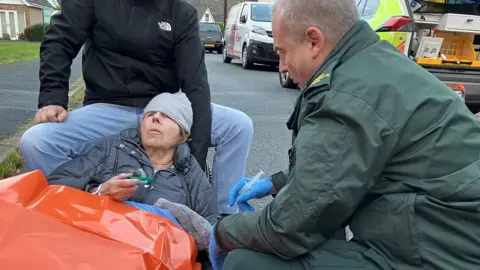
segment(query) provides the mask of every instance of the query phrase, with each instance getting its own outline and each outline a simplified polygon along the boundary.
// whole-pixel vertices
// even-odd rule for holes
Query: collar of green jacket
[[[293,141],[298,131],[297,125],[303,98],[309,95],[328,89],[321,86],[329,86],[332,79],[332,72],[340,65],[356,55],[361,51],[380,40],[376,32],[375,33],[366,21],[359,20],[345,35],[330,53],[322,65],[317,70],[310,79],[306,87],[296,101],[295,108],[287,122],[288,129],[294,131]]]
[[[377,33],[372,30],[368,23],[360,19],[346,34],[329,54],[324,62],[308,81],[306,90],[320,86],[330,84],[332,71],[343,62],[345,62],[362,50],[380,40]]]

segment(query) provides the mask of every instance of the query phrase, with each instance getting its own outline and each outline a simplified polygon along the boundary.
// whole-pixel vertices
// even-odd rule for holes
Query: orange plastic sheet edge
[[[38,269],[38,267],[51,270],[78,269],[101,270],[107,269],[128,270],[136,269],[155,270],[173,269],[178,270],[201,270],[201,265],[195,262],[197,251],[193,238],[185,231],[167,219],[112,200],[106,196],[98,196],[64,186],[49,186],[44,175],[39,170],[6,179],[0,181],[0,208],[3,212],[0,216],[0,264],[2,269]]]

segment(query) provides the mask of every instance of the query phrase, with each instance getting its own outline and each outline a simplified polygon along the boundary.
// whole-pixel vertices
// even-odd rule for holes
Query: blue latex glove
[[[236,201],[240,211],[254,211],[253,207],[249,205],[247,201],[251,199],[258,198],[262,198],[271,194],[272,192],[273,186],[271,181],[268,177],[259,179],[252,184],[250,189],[244,193],[240,194],[239,193],[244,187],[248,183],[253,180],[250,178],[243,177],[233,186],[230,192],[229,197],[229,204],[232,208]]]
[[[222,270],[223,268],[224,262],[228,254],[229,253],[225,251],[218,247],[215,240],[214,233],[216,225],[216,223],[212,228],[210,236],[209,253],[209,258],[211,263],[214,270]]]
[[[139,203],[132,201],[125,201],[124,203],[128,205],[132,206],[138,209],[158,215],[171,220],[173,222],[180,227],[182,227],[181,225],[169,210],[160,208],[155,206],[141,203]]]

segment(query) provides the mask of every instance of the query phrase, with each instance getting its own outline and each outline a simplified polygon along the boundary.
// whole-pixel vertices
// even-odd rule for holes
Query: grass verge
[[[11,151],[6,154],[4,161],[0,164],[0,179],[6,178],[12,176],[16,174],[18,174],[19,170],[23,167],[24,162],[22,157],[21,156],[18,151]]]
[[[76,92],[70,97],[69,101],[69,105],[68,110],[69,112],[77,108],[83,102],[85,94],[85,90],[84,88]]]
[[[8,64],[21,61],[33,60],[39,58],[39,53],[40,43],[32,42],[8,41],[0,41],[0,65]]]
[[[1,141],[0,142],[0,146],[14,146],[14,148],[5,154],[3,160],[0,164],[0,179],[7,178],[18,174],[24,165],[24,161],[18,151],[18,144],[23,133],[29,128],[34,125],[33,119],[29,122],[22,125],[18,127],[13,135]],[[84,80],[80,79],[70,85],[70,90],[80,88],[70,96],[69,101],[69,111],[70,111],[76,108],[82,103],[84,96],[85,92],[85,88],[83,86],[83,81]]]

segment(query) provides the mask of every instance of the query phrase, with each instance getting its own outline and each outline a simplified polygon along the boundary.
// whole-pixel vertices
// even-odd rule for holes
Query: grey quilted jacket
[[[137,190],[129,200],[152,205],[161,197],[172,202],[184,204],[199,214],[213,224],[216,220],[216,207],[211,185],[206,175],[196,160],[190,153],[190,149],[186,143],[178,146],[174,158],[174,166],[167,170],[160,170],[155,173],[150,160],[140,145],[139,131],[135,129],[128,129],[121,132],[119,136],[110,137],[83,156],[77,157],[63,164],[48,176],[49,185],[63,185],[85,190],[94,185],[98,185],[119,174],[143,169],[147,176],[155,179],[154,184],[147,186],[140,184]]]

